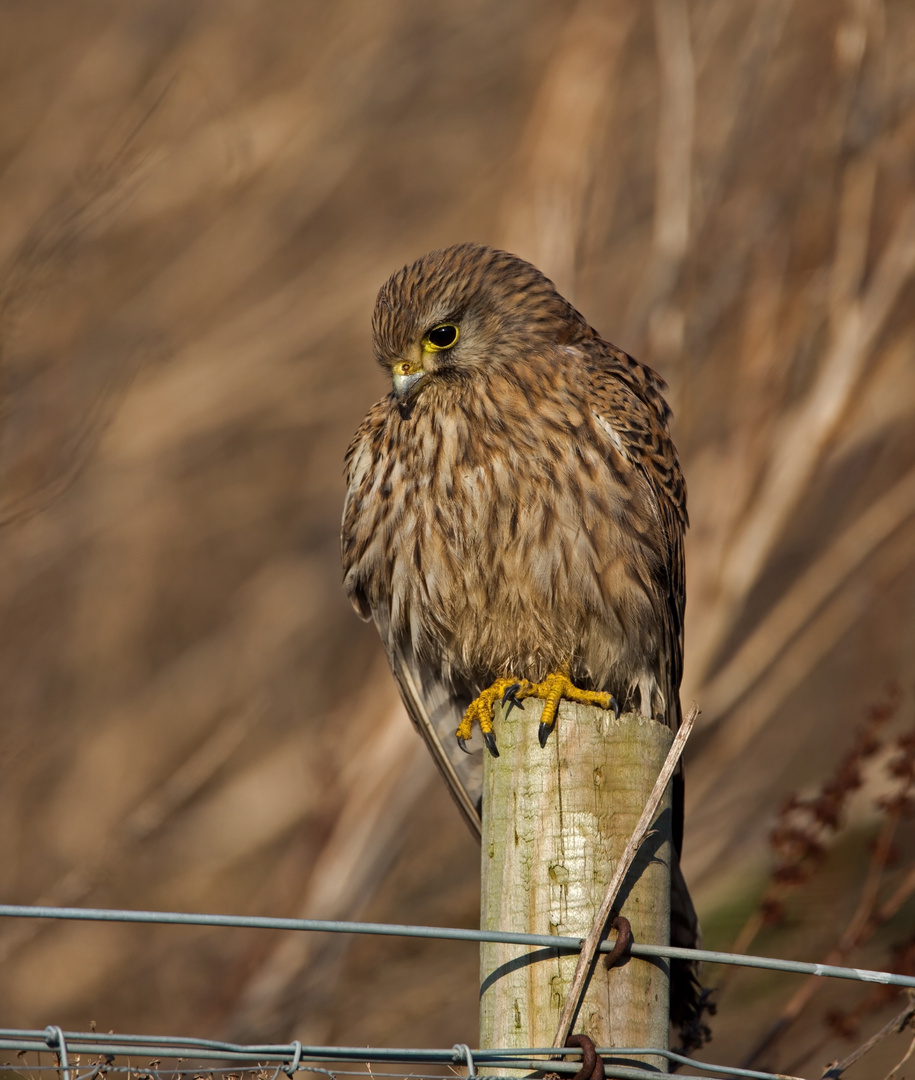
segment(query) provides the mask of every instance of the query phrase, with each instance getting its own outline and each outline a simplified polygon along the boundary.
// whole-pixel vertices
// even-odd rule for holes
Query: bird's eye
[[[436,326],[427,333],[425,339],[425,344],[433,350],[442,350],[450,348],[458,341],[459,331],[456,325],[448,323]]]

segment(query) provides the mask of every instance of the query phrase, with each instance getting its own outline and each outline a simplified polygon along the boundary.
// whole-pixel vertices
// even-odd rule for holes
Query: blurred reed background
[[[5,902],[123,906],[473,925],[478,917],[478,854],[399,705],[373,630],[358,621],[341,594],[338,555],[342,454],[361,416],[387,386],[371,359],[369,320],[375,292],[391,271],[434,247],[471,239],[509,248],[539,265],[609,339],[656,367],[670,383],[677,441],[690,488],[686,699],[704,710],[688,761],[687,869],[711,945],[728,948],[766,885],[769,829],[787,792],[815,789],[847,749],[855,726],[891,680],[902,686],[900,717],[912,718],[915,641],[915,8],[908,0],[465,0],[132,1],[17,2],[0,6],[0,278],[2,369],[0,584],[0,878]],[[383,1045],[443,1045],[476,1039],[477,949],[454,943],[322,939],[220,929],[0,924],[0,1013],[3,1025],[171,1033]],[[821,960],[857,902],[879,772],[873,768],[850,813],[851,837],[784,930],[753,944],[756,950]],[[794,983],[747,973],[722,991],[712,1058],[737,1061],[777,1013]],[[886,966],[886,940],[856,955],[858,966]],[[898,834],[902,861],[915,851],[911,822]],[[836,1037],[816,1060],[843,1052]]]

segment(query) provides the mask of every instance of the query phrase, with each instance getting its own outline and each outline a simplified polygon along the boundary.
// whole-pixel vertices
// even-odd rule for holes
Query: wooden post
[[[543,702],[527,699],[523,708],[495,717],[500,757],[484,764],[481,927],[488,929],[585,937],[619,858],[630,838],[671,746],[672,734],[665,725],[631,713],[618,718],[603,709],[562,702],[557,727],[542,750],[536,737]],[[481,948],[481,1048],[551,1046],[578,956],[485,942]],[[597,1046],[668,1048],[669,994],[667,963],[631,959],[610,971],[598,960],[573,1031],[587,1034]],[[626,877],[614,909],[630,919],[635,940],[652,944],[669,941],[670,895],[670,795],[668,789],[654,826]],[[619,1063],[668,1071],[664,1058],[616,1058]]]

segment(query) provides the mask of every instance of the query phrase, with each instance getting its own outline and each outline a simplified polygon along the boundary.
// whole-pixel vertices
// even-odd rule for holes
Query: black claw
[[[610,707],[613,711],[617,720],[621,714],[621,709],[619,704],[615,697],[611,695],[610,702]]]
[[[538,729],[538,740],[541,748],[545,748],[549,736],[553,729],[554,725],[541,722]]]
[[[487,732],[483,734],[484,744],[492,757],[497,758],[500,756],[497,746],[495,736],[493,732]]]
[[[524,707],[523,702],[515,696],[521,688],[521,683],[517,682],[506,688],[502,696],[501,703],[504,706],[508,706],[504,714],[507,718],[512,707],[516,707],[523,711]]]
[[[467,748],[466,743],[464,738],[458,735],[457,740],[459,746],[462,751],[469,755],[471,752]]]
[[[515,683],[506,688],[501,699],[503,705],[504,704],[509,701],[514,701],[517,693],[521,687],[521,682],[515,682]],[[519,707],[522,707],[519,702]]]

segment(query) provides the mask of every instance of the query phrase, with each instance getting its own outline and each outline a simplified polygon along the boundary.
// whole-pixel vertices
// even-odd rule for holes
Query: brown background
[[[375,292],[391,271],[434,247],[470,239],[504,246],[537,263],[608,338],[655,366],[668,381],[691,504],[685,697],[704,709],[688,762],[687,866],[710,944],[726,948],[766,883],[768,829],[786,791],[817,787],[868,707],[896,679],[911,722],[915,620],[915,9],[908,0],[658,0],[647,2],[504,0],[25,2],[0,6],[0,227],[2,386],[0,478],[0,876],[3,900],[475,925],[478,855],[399,706],[373,631],[356,620],[340,590],[337,542],[344,448],[364,411],[387,387],[370,359],[369,318]],[[265,1039],[438,1046],[476,1039],[477,950],[463,944],[281,937],[264,932],[7,922],[0,926],[0,1024]],[[877,770],[835,858],[809,888],[788,929],[754,943],[757,950],[819,960],[856,904]],[[746,974],[723,994],[712,1059],[738,1061],[795,984]],[[888,944],[914,919],[911,905],[859,963],[886,966]],[[806,1017],[798,1046],[820,1031],[823,1000]],[[844,1050],[833,1040],[807,1068]]]

